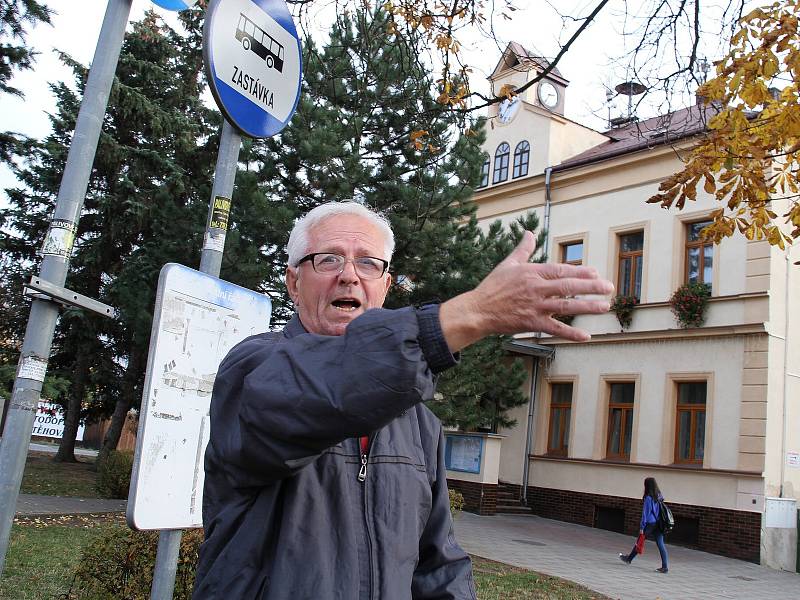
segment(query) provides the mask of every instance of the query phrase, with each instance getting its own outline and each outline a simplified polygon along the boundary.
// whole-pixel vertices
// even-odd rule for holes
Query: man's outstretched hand
[[[444,303],[440,310],[440,320],[444,335],[450,349],[455,352],[489,335],[498,334],[512,334],[538,331],[574,341],[584,341],[590,338],[587,332],[570,326],[552,317],[557,314],[591,314],[604,313],[609,310],[609,297],[614,291],[613,283],[600,278],[596,270],[590,267],[561,264],[539,264],[527,262],[535,250],[535,239],[531,232],[526,231],[520,243],[476,288]],[[600,299],[580,298],[589,295],[605,296]]]

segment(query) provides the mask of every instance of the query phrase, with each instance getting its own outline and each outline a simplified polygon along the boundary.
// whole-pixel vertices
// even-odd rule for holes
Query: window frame
[[[510,153],[510,146],[508,142],[502,141],[497,147],[494,155],[492,184],[496,184],[504,182],[508,180],[509,163]],[[504,145],[507,150],[504,152],[499,152]],[[498,159],[500,162],[498,165]]]
[[[633,443],[636,417],[635,409],[636,403],[636,397],[638,386],[636,380],[619,380],[611,379],[606,381],[607,392],[606,429],[605,458],[609,460],[613,460],[630,462],[634,447]],[[633,401],[630,403],[612,403],[612,386],[617,385],[633,385]],[[612,424],[612,416],[614,410],[621,410],[620,426],[619,447],[622,452],[611,452]],[[624,452],[626,438],[625,423],[626,422],[625,415],[629,410],[631,414],[630,451],[627,455]]]
[[[575,240],[566,241],[559,243],[560,251],[560,263],[579,266],[583,265],[585,253],[585,241],[582,239],[573,239]],[[578,260],[567,260],[567,248],[571,246],[576,246],[581,245],[581,258]]]
[[[675,389],[675,424],[673,444],[673,464],[692,465],[702,466],[704,462],[708,427],[709,381],[705,379],[683,379],[674,381]],[[680,404],[680,386],[686,384],[695,384],[704,383],[706,387],[705,394],[705,400],[703,404]],[[681,425],[680,420],[681,412],[690,412],[689,439],[690,443],[689,454],[692,458],[684,459],[679,457],[679,443],[681,431]],[[696,455],[695,438],[698,412],[704,412],[703,458],[699,459],[693,457]]]
[[[569,450],[569,441],[564,445],[565,432],[568,440],[570,435],[573,410],[573,403],[575,391],[575,382],[571,380],[555,380],[548,382],[548,388],[550,401],[548,411],[546,449],[547,454],[551,456],[560,456],[567,457]],[[550,444],[553,421],[553,409],[562,409],[559,419],[560,423],[560,433],[558,445],[552,448]],[[569,403],[559,402],[553,402],[555,396],[553,392],[555,386],[561,385],[570,385],[570,396]],[[569,415],[567,415],[564,409],[568,409]]]
[[[684,274],[683,279],[684,283],[689,283],[689,255],[692,248],[699,248],[698,276],[697,283],[704,283],[709,286],[709,290],[713,293],[714,250],[715,250],[713,241],[707,240],[689,240],[692,226],[702,223],[711,224],[711,220],[707,218],[697,220],[687,221],[683,223],[684,227]],[[705,281],[705,247],[710,247],[712,252],[711,261],[711,281]]]
[[[491,161],[488,157],[484,162],[481,168],[481,180],[478,186],[479,190],[481,188],[488,187],[489,183],[491,167]]]
[[[643,294],[644,270],[645,272],[644,259],[645,243],[646,241],[644,229],[637,229],[624,232],[618,232],[617,235],[618,240],[617,245],[617,288],[620,295],[631,296],[635,297],[640,301]],[[622,251],[622,241],[624,237],[631,236],[637,234],[641,234],[642,238],[641,250],[627,251]],[[627,294],[623,292],[623,261],[627,259],[631,259],[631,264],[630,279],[626,282],[630,287]],[[639,279],[639,293],[636,295],[636,270],[635,266],[637,256],[641,263],[641,276]]]
[[[529,170],[530,158],[530,143],[526,140],[522,140],[516,145],[514,153],[512,175],[512,179],[527,176]],[[519,149],[523,144],[525,144],[525,148]],[[521,171],[524,165],[524,172]]]

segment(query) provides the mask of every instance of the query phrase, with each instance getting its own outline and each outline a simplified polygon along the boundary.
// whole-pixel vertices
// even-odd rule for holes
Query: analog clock
[[[498,118],[500,123],[504,124],[508,123],[512,120],[519,110],[521,103],[519,96],[515,96],[511,101],[507,98],[502,101],[499,106]]]
[[[538,86],[538,96],[541,103],[547,108],[552,109],[557,106],[559,99],[558,89],[551,83],[547,81],[542,81]]]

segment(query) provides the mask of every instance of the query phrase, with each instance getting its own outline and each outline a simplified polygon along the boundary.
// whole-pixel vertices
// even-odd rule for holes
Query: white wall
[[[741,338],[710,339],[654,341],[624,343],[559,346],[547,372],[548,377],[579,376],[574,393],[574,413],[569,456],[573,458],[601,459],[605,457],[605,430],[603,424],[607,407],[607,391],[604,377],[636,375],[639,388],[634,409],[634,427],[631,454],[632,462],[656,464],[669,464],[673,462],[670,450],[673,446],[674,413],[670,405],[675,383],[666,375],[714,373],[708,384],[707,425],[704,468],[736,470],[738,461],[739,425],[744,343]],[[540,426],[536,433],[537,443],[545,441],[547,433],[547,412],[535,419]],[[537,405],[538,411],[548,411],[544,402]],[[542,452],[545,447],[537,445],[537,451]]]

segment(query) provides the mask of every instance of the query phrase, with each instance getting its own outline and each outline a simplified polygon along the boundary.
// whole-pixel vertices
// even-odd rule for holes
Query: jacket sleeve
[[[432,488],[432,508],[419,545],[419,561],[412,580],[412,596],[414,600],[476,600],[477,596],[470,558],[457,543],[454,536],[444,458],[444,437],[440,426],[436,470],[436,478]]]
[[[234,488],[264,485],[289,476],[314,460],[326,449],[348,438],[367,434],[381,427],[414,404],[432,398],[434,374],[456,362],[448,350],[449,364],[440,357],[443,338],[438,320],[438,306],[420,309],[370,310],[353,321],[342,336],[327,336],[308,334],[272,341],[263,337],[249,338],[234,348],[222,362],[215,382],[211,405],[211,431],[207,458],[224,465],[224,472]]]
[[[648,511],[652,510],[651,506],[652,500],[649,495],[644,498],[643,504],[641,520],[640,525],[640,530],[644,530],[646,528]]]

